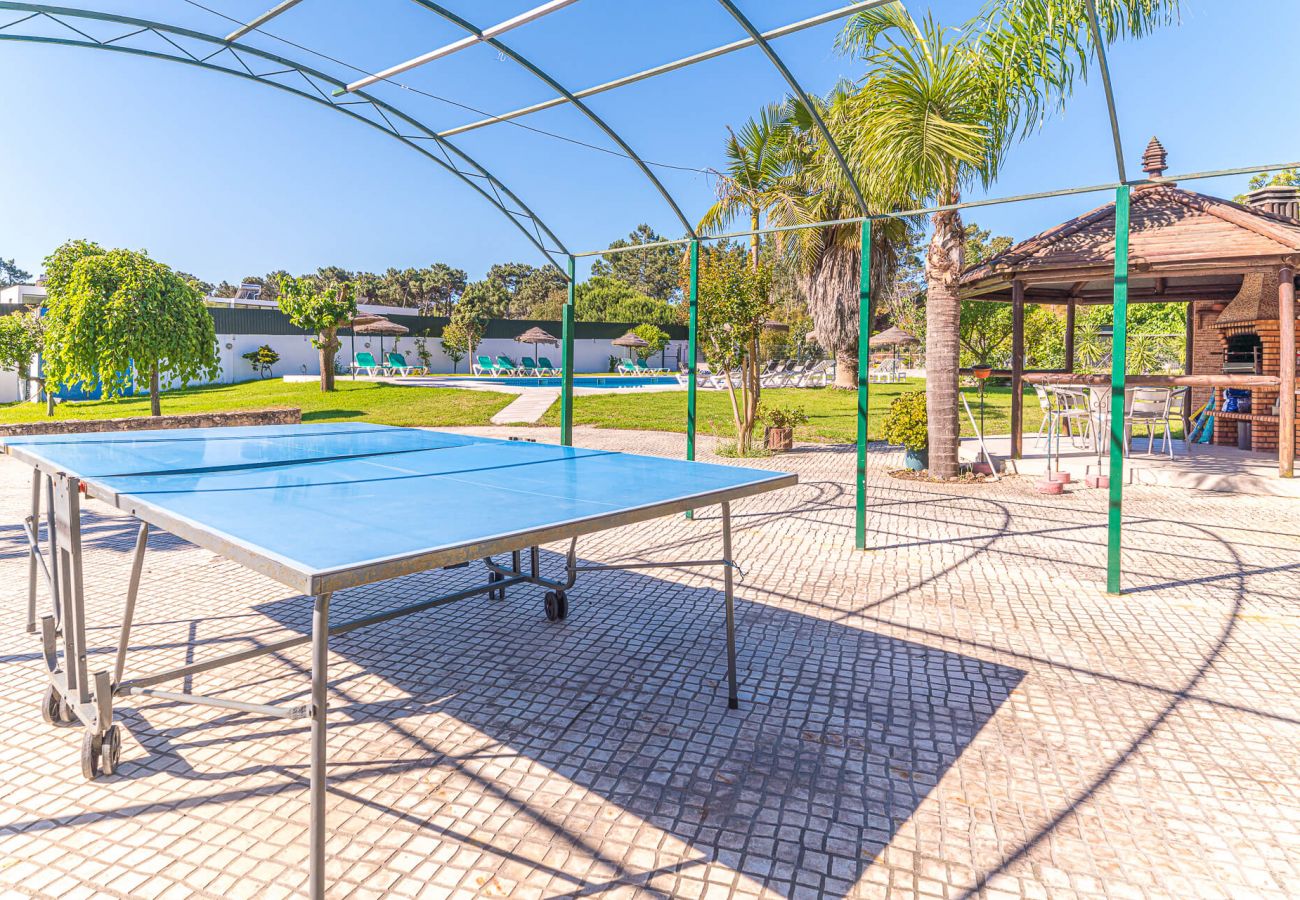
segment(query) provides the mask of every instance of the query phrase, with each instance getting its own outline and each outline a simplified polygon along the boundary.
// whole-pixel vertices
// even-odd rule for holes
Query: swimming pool
[[[573,384],[575,388],[624,388],[660,385],[674,385],[678,383],[674,376],[583,376],[579,375],[574,377]],[[562,387],[562,379],[558,377],[532,377],[508,376],[506,377],[475,377],[474,382],[500,384],[525,387]]]

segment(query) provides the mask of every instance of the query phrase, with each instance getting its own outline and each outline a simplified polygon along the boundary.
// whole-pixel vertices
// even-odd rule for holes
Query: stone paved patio
[[[872,461],[873,553],[852,548],[852,448],[809,447],[761,465],[798,470],[800,487],[736,505],[741,711],[726,710],[719,588],[712,571],[603,574],[578,583],[567,623],[547,624],[536,591],[515,589],[504,603],[476,599],[335,639],[332,654],[330,875],[336,896],[515,897],[1288,897],[1300,882],[1300,526],[1296,501],[1135,485],[1127,494],[1126,596],[1104,596],[1105,496],[1080,489],[1056,499],[1034,494],[1030,480],[944,488],[885,478],[886,457]],[[118,710],[128,733],[119,774],[89,785],[77,772],[78,733],[43,725],[37,707],[43,679],[34,641],[22,631],[27,566],[20,534],[28,470],[6,459],[0,462],[0,751],[0,894],[16,896],[279,897],[304,888],[307,737],[304,725],[132,698]],[[161,534],[152,538],[130,671],[145,672],[307,629],[310,603],[205,552]],[[704,509],[693,522],[676,517],[604,534],[579,545],[587,560],[686,559],[717,551],[717,511]],[[134,532],[124,518],[93,504],[86,528],[93,634],[100,648],[112,643]],[[305,694],[306,647],[195,678],[185,688],[267,702]],[[338,615],[399,604],[479,575],[462,569],[335,595]],[[680,454],[680,436],[578,430],[579,444]]]

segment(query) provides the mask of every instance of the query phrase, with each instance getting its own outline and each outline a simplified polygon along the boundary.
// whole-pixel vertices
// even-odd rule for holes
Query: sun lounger
[[[512,375],[519,374],[519,367],[508,357],[504,355],[500,355],[496,358],[495,365],[495,372],[502,374],[508,374]]]
[[[388,368],[377,363],[372,353],[364,351],[356,354],[351,368],[353,374],[361,374],[367,376],[384,376],[388,374]]]
[[[495,374],[495,364],[489,356],[483,355],[479,355],[476,362],[471,365],[472,374],[477,375],[488,375]]]
[[[616,372],[623,375],[632,375],[639,374],[638,368],[631,360],[625,359],[621,359],[617,365]]]
[[[537,376],[541,376],[543,373],[541,368],[536,361],[531,357],[523,356],[521,359],[521,371],[523,375]]]
[[[556,366],[546,357],[539,356],[537,360],[539,364],[539,373],[548,376],[557,376],[561,374],[560,368]]]
[[[422,366],[412,366],[407,363],[403,354],[395,351],[391,351],[387,355],[388,368],[394,373],[400,376],[423,375],[427,375],[427,369]]]

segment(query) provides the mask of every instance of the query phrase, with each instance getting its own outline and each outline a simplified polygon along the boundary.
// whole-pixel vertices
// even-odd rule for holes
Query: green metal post
[[[689,315],[688,322],[688,368],[686,455],[686,460],[694,460],[697,420],[697,392],[698,328],[698,292],[699,240],[692,240],[689,245],[689,273],[688,296]],[[693,518],[693,510],[688,510],[686,514],[687,519]]]
[[[560,440],[562,445],[572,446],[573,408],[574,340],[574,314],[576,298],[576,260],[571,254],[568,258],[568,275],[567,300],[563,308],[562,331],[562,361],[561,432]]]
[[[861,242],[857,395],[858,414],[857,431],[855,546],[858,550],[866,550],[866,485],[869,397],[869,342],[872,317],[870,289],[871,220],[863,220],[861,231]]]
[[[1110,423],[1109,509],[1108,519],[1107,592],[1118,595],[1121,591],[1121,527],[1125,440],[1125,382],[1126,378],[1130,204],[1130,187],[1122,184],[1116,194],[1116,212]]]

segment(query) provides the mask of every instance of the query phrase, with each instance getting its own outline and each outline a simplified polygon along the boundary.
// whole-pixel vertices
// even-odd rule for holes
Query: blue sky
[[[52,46],[0,42],[0,74],[7,127],[0,148],[5,204],[0,229],[0,253],[37,272],[45,255],[67,237],[88,237],[106,245],[146,248],[157,258],[214,282],[285,267],[298,273],[330,263],[369,271],[446,261],[478,278],[493,261],[542,259],[499,212],[430,161],[390,138],[328,110],[251,82],[152,60]],[[1292,83],[1300,5],[1288,0],[1185,0],[1181,25],[1111,51],[1127,160],[1134,176],[1142,149],[1153,133],[1167,146],[1173,173],[1300,159],[1300,123]],[[698,170],[718,166],[725,130],[784,93],[784,83],[758,51],[752,48],[588,101],[647,160],[667,165],[654,169],[693,221],[711,202],[711,180]],[[491,169],[543,218],[572,251],[602,247],[644,220],[666,235],[682,233],[672,212],[627,159],[510,125],[498,125],[464,135],[459,144]],[[701,0],[583,0],[503,38],[571,88],[581,88],[739,38],[741,32],[720,5]],[[267,30],[371,72],[458,38],[462,33],[409,0],[304,0]],[[1015,149],[992,196],[1114,180],[1114,160],[1098,78],[1075,94],[1068,108]],[[549,88],[481,45],[398,77],[407,85],[480,110],[498,112],[549,98]],[[783,39],[775,45],[807,88],[820,92],[861,71],[832,50],[835,24]],[[978,211],[968,218],[1019,239],[1106,200],[1101,196],[1067,198]],[[224,35],[231,23],[184,0],[97,0],[84,5]],[[387,84],[375,93],[437,129],[480,118],[474,112]],[[837,0],[743,0],[741,6],[764,30],[833,8]],[[564,106],[522,120],[531,126],[608,149],[609,141],[576,110]],[[444,0],[459,13],[483,27],[535,5],[535,0]],[[242,21],[273,5],[272,0],[202,0],[203,5]],[[257,35],[250,44],[312,62],[334,75],[358,77],[346,68]],[[928,6],[941,21],[956,22],[977,12],[983,0],[936,0]],[[1228,197],[1245,187],[1245,177],[1188,185]]]

